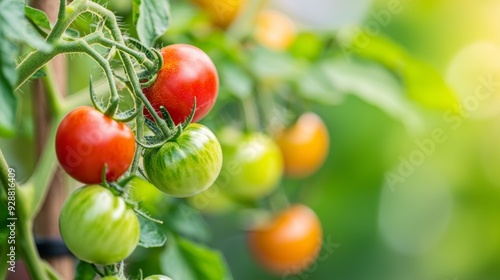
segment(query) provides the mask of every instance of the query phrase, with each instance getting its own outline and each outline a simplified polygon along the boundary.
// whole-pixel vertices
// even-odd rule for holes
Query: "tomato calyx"
[[[159,124],[147,118],[144,119],[147,127],[153,132],[154,136],[145,136],[146,142],[136,141],[141,147],[148,149],[157,149],[164,145],[166,142],[175,140],[180,136],[186,127],[190,124],[193,119],[194,115],[196,111],[196,98],[195,96],[193,107],[190,114],[186,120],[182,123],[178,125],[175,124],[169,112],[164,106],[160,106],[160,110],[162,115],[161,123]]]

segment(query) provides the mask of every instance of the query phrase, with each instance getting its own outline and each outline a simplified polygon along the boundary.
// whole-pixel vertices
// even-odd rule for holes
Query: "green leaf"
[[[134,0],[133,5],[133,19],[138,35],[140,42],[149,47],[152,47],[158,38],[164,34],[167,30],[170,22],[170,6],[169,1],[165,0],[158,1],[152,0]]]
[[[408,97],[420,104],[427,107],[446,110],[452,108],[458,101],[456,97],[446,83],[442,75],[432,66],[413,57],[400,46],[388,39],[380,36],[376,37],[370,37],[370,40],[364,40],[358,35],[352,42],[350,48],[346,51],[349,55],[354,53],[363,57],[380,62],[392,71],[401,77],[405,84]]]
[[[95,278],[96,274],[90,263],[85,262],[80,260],[77,265],[76,270],[75,280],[92,280]]]
[[[167,217],[169,230],[170,230],[176,233],[202,241],[206,241],[210,238],[210,234],[206,224],[199,211],[188,205],[184,203],[179,203],[177,204],[173,204],[171,209]]]
[[[27,18],[33,22],[36,25],[43,28],[48,29],[50,30],[51,28],[50,22],[45,12],[44,12],[40,10],[29,6],[25,6],[25,11]]]
[[[412,104],[404,95],[404,89],[400,82],[392,74],[379,64],[371,62],[351,60],[350,62],[343,59],[330,59],[321,64],[322,71],[335,88],[342,93],[354,95],[368,103],[373,105],[384,111],[389,115],[400,121],[411,131],[417,131],[423,128],[423,124],[416,109]]]
[[[147,248],[160,247],[164,245],[167,239],[165,235],[157,225],[157,224],[140,216],[139,215],[140,229],[140,239],[138,245]]]
[[[174,279],[191,280],[222,279],[220,280],[233,280],[232,276],[221,253],[210,249],[204,246],[192,242],[186,239],[178,237],[172,237],[166,249],[160,256],[160,262],[164,273],[167,274]]]
[[[253,85],[251,79],[241,68],[236,65],[232,63],[226,63],[219,68],[221,86],[232,95],[233,95],[241,99],[248,97],[252,94]]]

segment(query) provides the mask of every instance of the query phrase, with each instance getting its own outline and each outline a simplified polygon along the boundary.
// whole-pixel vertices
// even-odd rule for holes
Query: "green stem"
[[[99,37],[97,42],[95,43],[98,43],[106,47],[116,47],[116,49],[124,52],[130,55],[135,58],[138,62],[140,64],[144,64],[147,69],[153,69],[155,66],[153,62],[149,60],[145,54],[141,52],[132,49],[123,44],[120,43],[109,39],[104,37]]]
[[[250,96],[245,98],[241,99],[240,98],[243,110],[245,127],[245,131],[248,132],[259,131],[259,118],[256,106],[254,96]]]
[[[142,91],[140,83],[134,68],[131,60],[127,53],[119,52],[120,57],[125,68],[126,73],[132,85],[134,93],[143,103],[154,119],[165,136],[169,136],[171,133],[165,122],[161,119]],[[88,11],[93,13],[105,19],[106,19],[106,26],[110,31],[115,40],[121,44],[125,46],[124,40],[116,20],[114,13],[93,2],[88,2]]]
[[[36,168],[34,172],[28,180],[23,186],[23,188],[33,188],[33,199],[32,197],[33,206],[29,210],[28,217],[34,217],[38,212],[42,205],[48,191],[52,179],[56,169],[55,142],[55,136],[57,129],[57,125],[60,121],[60,118],[56,117],[50,122],[52,123],[46,143]]]
[[[141,142],[143,142],[144,138],[144,116],[140,113],[136,119],[136,139]],[[131,169],[130,170],[130,174],[135,174],[138,170],[140,158],[142,151],[142,146],[138,145],[137,146],[134,158]],[[137,109],[142,111],[142,106]]]
[[[60,280],[62,278],[54,269],[51,265],[44,261],[43,264],[46,272],[49,278],[49,279],[54,280]]]
[[[66,14],[66,8],[67,4],[66,0],[60,0],[59,2],[58,19],[59,20],[65,19],[64,18]]]
[[[50,67],[46,66],[45,65],[44,69],[47,75],[43,78],[43,83],[45,86],[49,108],[50,111],[52,116],[56,115],[60,115],[63,109],[62,105],[60,100],[61,100],[62,95],[57,88],[55,83],[54,78],[53,72]]]
[[[118,108],[119,96],[116,86],[115,81],[111,67],[108,61],[103,57],[84,40],[83,39],[81,46],[82,50],[81,51],[89,55],[93,59],[97,62],[104,72],[107,78],[110,88],[111,94],[108,107],[104,113],[106,116],[113,117],[116,113]]]
[[[47,50],[44,48],[38,49],[32,52],[21,61],[15,70],[19,74],[16,90],[20,88],[31,76],[56,56],[61,53],[63,53],[63,49],[58,47],[59,43],[58,43],[61,37],[70,25],[81,13],[85,12],[86,8],[87,0],[75,0],[69,5],[60,9],[59,15],[63,15],[56,23],[46,40],[47,44],[52,46],[52,50]]]
[[[19,216],[18,221],[18,237],[22,256],[25,263],[28,271],[30,275],[30,279],[37,280],[44,280],[48,278],[43,262],[40,258],[36,249],[36,246],[34,242],[34,238],[30,224],[31,224],[31,219],[23,220]]]

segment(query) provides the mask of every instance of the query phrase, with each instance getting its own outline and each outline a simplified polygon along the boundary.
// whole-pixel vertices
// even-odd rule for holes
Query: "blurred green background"
[[[332,53],[318,61],[311,59],[300,59],[301,54],[314,51],[308,43],[297,53],[273,54],[261,60],[245,53],[257,62],[253,71],[264,71],[263,78],[276,72],[286,75],[277,77],[283,80],[295,79],[308,108],[317,112],[324,119],[330,133],[331,145],[328,159],[319,172],[305,179],[284,181],[283,186],[292,201],[307,204],[316,212],[323,226],[325,245],[316,264],[302,274],[288,279],[407,280],[500,280],[500,79],[500,0],[404,0],[398,1],[314,0],[301,3],[310,6],[303,11],[328,11],[331,22],[314,22],[315,14],[287,14],[295,20],[300,33],[312,34],[323,42],[333,39]],[[239,228],[237,213],[228,213],[219,215],[206,215],[206,222],[212,233],[207,240],[208,246],[222,251],[236,280],[280,279],[261,270],[251,258],[245,243],[245,233]],[[231,62],[218,44],[227,45],[223,31],[206,30],[207,17],[187,1],[172,1],[172,27],[162,39],[163,45],[175,42],[191,42],[209,53],[217,66]],[[70,93],[86,89],[88,71],[98,72],[95,66],[77,55],[70,60]],[[146,275],[160,272],[162,249],[136,252],[132,259],[131,271],[140,266]],[[327,80],[320,89],[304,82],[306,76],[284,73],[283,69],[295,67],[299,69],[326,69]],[[221,77],[220,104],[206,121],[207,126],[218,128],[217,113],[231,107],[231,89]],[[17,148],[6,152],[9,161],[19,154],[22,161],[13,163],[28,172],[34,163],[30,157],[22,156],[27,150],[16,144]],[[108,5],[130,23],[130,1],[112,0]],[[20,137],[29,147],[31,130],[28,123]],[[287,12],[294,11],[281,1],[271,1],[270,5]],[[387,12],[397,6],[398,13]]]

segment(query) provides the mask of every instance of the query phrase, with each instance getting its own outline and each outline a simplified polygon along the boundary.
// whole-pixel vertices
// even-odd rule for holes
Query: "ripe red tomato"
[[[86,184],[97,184],[101,183],[101,176],[104,166],[107,165],[106,178],[109,181],[114,181],[120,177],[129,167],[133,161],[135,150],[135,140],[133,132],[126,124],[118,122],[91,107],[86,106],[77,108],[69,113],[62,121],[59,125],[56,135],[55,141],[57,158],[62,167],[70,176],[79,181]]]
[[[282,152],[284,160],[285,172],[285,176],[293,178],[300,178],[310,175],[319,169],[324,162],[328,154],[329,146],[329,135],[326,126],[320,117],[314,113],[305,113],[298,119],[296,123],[279,134],[276,141]]]
[[[272,273],[277,275],[290,274],[295,274],[306,270],[315,260],[320,250],[322,243],[322,228],[319,220],[316,215],[311,209],[304,205],[295,205],[279,214],[272,220],[263,226],[254,229],[248,233],[248,244],[252,254],[259,264]]]
[[[191,113],[194,103],[194,98],[196,98],[196,109],[193,122],[201,120],[212,108],[217,98],[219,84],[217,70],[208,55],[198,48],[190,45],[182,44],[174,44],[161,49],[161,53],[164,61],[162,68],[158,73],[155,82],[149,87],[142,89],[146,96],[156,111],[159,112],[160,106],[164,106],[169,112],[174,122],[179,124],[185,121]],[[150,112],[144,109],[144,116],[151,118]]]

